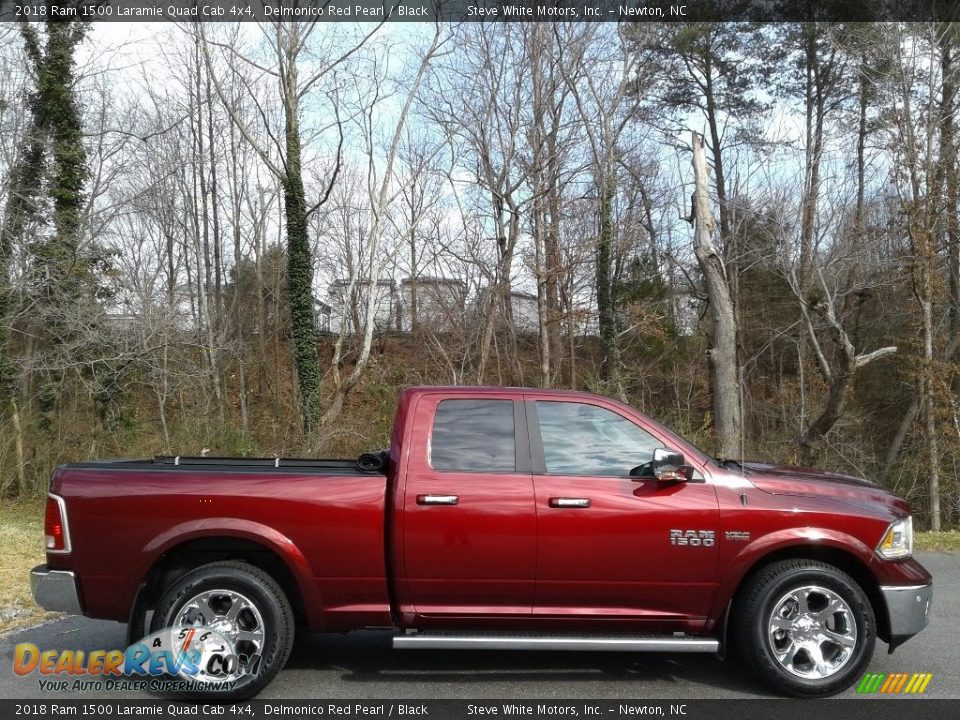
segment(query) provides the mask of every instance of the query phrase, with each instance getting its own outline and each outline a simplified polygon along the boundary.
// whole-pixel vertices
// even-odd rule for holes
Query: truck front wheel
[[[292,648],[295,630],[293,613],[284,592],[271,576],[258,568],[242,562],[226,561],[203,565],[178,578],[161,596],[151,620],[151,633],[170,632],[175,657],[189,657],[190,663],[181,666],[178,680],[187,681],[189,689],[182,694],[197,698],[225,701],[237,701],[253,697],[269,683],[286,663]]]
[[[860,677],[873,654],[876,632],[875,617],[868,598],[854,579],[831,565],[811,560],[787,560],[770,564],[750,579],[739,595],[732,619],[730,638],[749,667],[755,670],[761,680],[783,694],[799,697],[811,697],[831,695],[846,689]]]

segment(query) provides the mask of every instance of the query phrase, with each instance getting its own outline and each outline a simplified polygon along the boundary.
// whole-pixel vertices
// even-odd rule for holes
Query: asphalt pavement
[[[392,650],[389,633],[367,631],[340,635],[306,634],[299,636],[286,668],[261,695],[259,699],[556,699],[677,699],[754,698],[769,696],[765,689],[753,681],[747,671],[732,660],[720,661],[712,655],[570,652],[433,651]],[[885,644],[879,640],[869,673],[921,672],[934,674],[923,697],[960,699],[960,553],[918,553],[918,558],[934,576],[935,588],[931,622],[926,630],[889,655]],[[44,649],[108,649],[124,647],[125,629],[122,624],[70,617],[0,636],[0,699],[50,699],[40,688],[36,674],[20,678],[11,671],[15,644],[29,641]],[[62,698],[147,699],[148,694],[99,692],[58,694]],[[839,697],[855,697],[853,687]]]

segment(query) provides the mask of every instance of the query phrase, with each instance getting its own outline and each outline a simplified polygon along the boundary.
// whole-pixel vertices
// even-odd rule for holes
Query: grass
[[[45,557],[42,545],[43,521],[43,501],[38,500],[3,501],[0,505],[0,633],[15,628],[32,624],[57,615],[45,611],[35,605],[30,591],[29,572],[35,566],[44,562]],[[916,532],[914,540],[916,550],[941,552],[960,551],[960,531]]]
[[[917,532],[914,536],[914,550],[943,552],[946,551],[960,551],[960,531],[946,531],[944,532]]]
[[[31,595],[29,574],[31,569],[45,560],[43,545],[43,505],[41,500],[26,500],[16,501],[2,500],[0,504],[0,633],[13,628],[29,625],[56,615],[45,611],[35,605]]]

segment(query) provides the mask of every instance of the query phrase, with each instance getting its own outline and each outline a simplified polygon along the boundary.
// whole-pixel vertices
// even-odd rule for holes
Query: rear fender
[[[323,607],[322,599],[314,581],[313,571],[305,557],[293,542],[275,529],[257,522],[235,518],[205,518],[181,523],[166,530],[152,539],[141,551],[138,569],[134,576],[138,584],[144,582],[149,572],[163,555],[175,547],[187,542],[204,538],[227,537],[242,539],[262,545],[282,559],[296,580],[311,627],[319,625],[320,618],[317,610]]]

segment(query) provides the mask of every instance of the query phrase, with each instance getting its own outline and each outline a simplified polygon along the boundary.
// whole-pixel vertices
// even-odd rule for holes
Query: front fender
[[[797,548],[829,548],[844,552],[856,558],[868,569],[873,556],[872,550],[856,537],[838,530],[812,527],[790,528],[762,535],[740,549],[738,553],[724,562],[724,571],[719,583],[718,590],[710,616],[716,621],[724,617],[727,608],[747,574],[766,558],[779,551]]]

